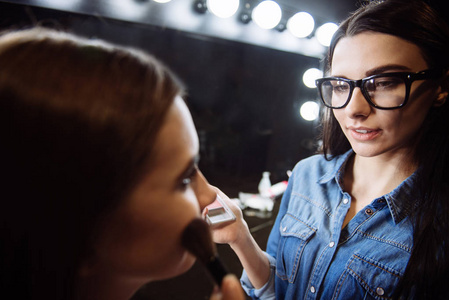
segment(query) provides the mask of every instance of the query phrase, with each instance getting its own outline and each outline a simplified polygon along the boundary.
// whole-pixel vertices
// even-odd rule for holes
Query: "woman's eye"
[[[333,92],[336,93],[345,93],[349,90],[349,86],[346,82],[342,81],[336,81],[332,83]]]
[[[399,78],[391,77],[382,77],[367,81],[366,86],[367,90],[372,91],[390,90],[395,89],[399,87],[404,84],[403,80]]]
[[[342,85],[337,85],[339,86],[335,86],[334,90],[338,92],[346,92],[348,88],[346,87],[348,86]]]
[[[190,173],[188,173],[186,177],[181,180],[181,187],[184,189],[191,185],[192,181],[194,181],[196,174],[197,176],[198,171],[197,167],[196,167],[192,169]]]
[[[192,180],[191,178],[184,178],[181,183],[182,183],[183,186],[186,186],[190,184]]]

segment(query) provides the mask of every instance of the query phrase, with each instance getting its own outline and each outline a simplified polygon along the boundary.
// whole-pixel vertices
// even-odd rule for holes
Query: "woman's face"
[[[195,260],[182,246],[180,237],[183,230],[191,220],[201,216],[201,212],[204,207],[214,201],[217,192],[209,184],[197,168],[199,145],[196,131],[189,111],[183,100],[177,96],[169,111],[157,137],[155,153],[155,163],[150,172],[137,186],[126,201],[107,219],[105,228],[96,244],[96,265],[110,272],[145,281],[168,278],[178,275],[188,270],[193,264]]]
[[[356,154],[367,157],[381,156],[394,157],[407,153],[410,148],[418,130],[421,126],[426,115],[436,99],[437,91],[435,83],[429,80],[413,82],[409,99],[406,105],[402,108],[391,110],[382,110],[371,107],[362,94],[359,88],[355,88],[351,100],[345,108],[332,110],[335,116]],[[366,32],[341,39],[336,46],[332,62],[331,76],[343,77],[354,80],[361,79],[371,75],[390,72],[417,72],[429,68],[417,46],[409,42],[391,35],[371,32]]]

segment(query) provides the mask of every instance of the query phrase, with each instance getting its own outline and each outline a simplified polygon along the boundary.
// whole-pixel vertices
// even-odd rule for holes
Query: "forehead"
[[[331,72],[333,75],[344,74],[348,72],[360,74],[363,74],[370,70],[383,66],[394,65],[402,66],[413,71],[419,71],[427,68],[427,64],[418,46],[410,42],[395,36],[387,34],[371,32],[364,32],[356,35],[342,38],[336,45],[332,59]]]
[[[162,126],[156,138],[154,150],[154,164],[156,168],[160,167],[176,169],[183,166],[197,154],[199,146],[194,124],[188,109],[182,98],[177,97],[174,101],[169,110]]]

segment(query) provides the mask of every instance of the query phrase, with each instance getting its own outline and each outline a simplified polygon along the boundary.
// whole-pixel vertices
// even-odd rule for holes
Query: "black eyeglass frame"
[[[411,86],[414,81],[420,80],[431,79],[435,79],[443,75],[443,69],[427,69],[415,73],[409,72],[396,72],[376,74],[359,80],[351,80],[346,78],[336,77],[326,77],[318,79],[317,78],[315,82],[322,102],[326,107],[334,109],[340,109],[346,107],[350,101],[355,87],[359,87],[366,101],[373,107],[379,109],[388,110],[397,109],[405,106],[408,101],[410,93]],[[365,83],[368,81],[380,77],[395,77],[403,79],[405,84],[406,92],[404,99],[401,105],[393,107],[384,107],[377,105],[372,101],[368,91],[365,88]],[[350,88],[348,98],[344,104],[340,106],[336,107],[327,104],[324,99],[322,93],[321,87],[324,82],[329,80],[334,80],[343,81],[349,84]]]

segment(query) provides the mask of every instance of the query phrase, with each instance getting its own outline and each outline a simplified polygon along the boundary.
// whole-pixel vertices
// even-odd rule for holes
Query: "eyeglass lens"
[[[404,102],[406,95],[406,84],[403,78],[387,76],[383,77],[377,77],[364,81],[363,80],[362,88],[364,91],[365,96],[368,96],[370,101],[377,106],[387,108],[396,107],[400,106]],[[345,105],[351,95],[352,86],[349,82],[342,80],[334,79],[330,79],[323,82],[321,86],[321,95],[326,104],[332,107],[341,107]]]

